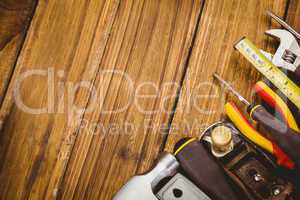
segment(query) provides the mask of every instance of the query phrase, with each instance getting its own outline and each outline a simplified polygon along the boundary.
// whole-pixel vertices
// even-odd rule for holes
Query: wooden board
[[[36,4],[36,0],[22,0],[4,1],[4,0],[0,2],[0,107],[5,93],[9,82],[14,69],[15,64],[24,40],[27,30],[28,25],[31,19]]]
[[[81,89],[75,95],[74,88],[80,81],[93,81],[101,60],[115,16],[119,1],[115,0],[103,1],[87,1],[83,0],[73,1],[46,1],[40,0],[21,54],[18,59],[17,65],[0,113],[4,121],[0,139],[1,146],[0,151],[1,164],[0,185],[0,192],[2,199],[49,199],[57,196],[57,187],[64,172],[69,146],[69,140],[77,129],[76,125],[72,126],[68,121],[80,120],[81,113],[75,113],[71,118],[66,107],[62,108],[67,96],[75,97],[69,102],[85,107],[88,101],[87,90]],[[46,111],[40,111],[44,114],[36,114],[31,110],[26,110],[22,103],[32,108],[48,107]],[[54,93],[52,89],[52,84],[48,80],[54,72]],[[29,76],[21,82],[22,78],[27,73],[41,73],[34,76]],[[64,84],[65,92],[57,85],[58,81]],[[22,100],[15,100],[19,93]],[[16,88],[20,82],[20,93]]]
[[[263,32],[269,28],[279,26],[265,15],[267,8],[282,16],[286,16],[289,23],[299,30],[300,22],[297,18],[300,8],[300,3],[295,0],[223,0],[177,0],[150,0],[66,1],[56,0],[50,1],[40,0],[19,58],[18,52],[23,43],[24,34],[15,34],[0,54],[0,98],[5,97],[0,112],[0,126],[3,119],[0,141],[0,199],[111,199],[117,190],[134,174],[142,173],[149,169],[157,157],[163,150],[172,151],[175,141],[186,136],[198,136],[206,126],[222,118],[223,106],[226,101],[233,98],[223,91],[211,76],[216,71],[232,83],[243,95],[250,99],[252,85],[261,77],[242,56],[233,50],[233,44],[245,35],[263,49],[274,50],[276,44],[273,39],[264,36]],[[40,70],[34,72],[51,74],[29,77],[21,83],[20,94],[24,103],[31,107],[38,108],[49,106],[44,114],[29,114],[16,99],[16,87],[21,77],[32,70]],[[21,1],[27,3],[31,0],[3,0],[0,4]],[[54,92],[48,85],[54,72]],[[74,107],[83,108],[75,111]]]
[[[223,107],[229,97],[224,90],[220,88],[218,83],[214,81],[212,75],[216,72],[231,83],[234,87],[249,99],[250,97],[252,86],[260,77],[253,67],[237,52],[234,50],[233,46],[242,36],[247,36],[259,46],[264,49],[268,48],[269,39],[264,35],[264,31],[270,28],[271,21],[266,15],[266,9],[272,10],[282,16],[284,15],[285,9],[287,2],[282,0],[277,1],[267,0],[263,1],[257,0],[246,1],[240,0],[238,1],[234,0],[222,1],[212,0],[206,2],[201,19],[200,26],[192,53],[184,83],[171,127],[176,127],[176,129],[172,128],[168,138],[166,150],[171,151],[175,143],[183,137],[200,136],[202,131],[210,124],[221,120],[224,111]]]
[[[286,15],[286,19],[289,24],[298,32],[300,32],[300,22],[299,18],[300,12],[300,2],[296,0],[291,0],[289,4],[288,9]]]
[[[79,131],[77,140],[68,166],[63,184],[62,199],[105,199],[110,200],[119,188],[133,175],[144,171],[149,168],[162,148],[171,114],[176,97],[176,93],[185,69],[185,65],[192,42],[194,32],[201,9],[202,1],[178,1],[168,0],[164,1],[156,0],[154,1],[122,1],[118,13],[116,20],[105,55],[101,63],[101,73],[105,70],[111,70],[122,73],[104,75],[100,73],[95,83],[96,91],[102,91],[97,108],[94,112],[85,114],[83,128]],[[173,85],[167,83],[177,83]]]

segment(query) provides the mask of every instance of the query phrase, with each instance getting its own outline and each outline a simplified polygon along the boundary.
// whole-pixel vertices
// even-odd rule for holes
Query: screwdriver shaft
[[[251,105],[249,101],[247,100],[239,93],[227,82],[218,75],[219,74],[214,73],[213,76],[215,78],[219,81],[228,89],[242,102],[248,106],[250,106]]]
[[[295,30],[287,23],[277,15],[271,12],[272,11],[267,11],[267,14],[276,21],[283,27],[290,32],[296,37],[297,37],[298,40],[300,40],[300,34]]]
[[[248,105],[248,109],[247,110],[251,118],[260,124],[266,131],[266,137],[273,141],[282,149],[284,149],[286,154],[294,161],[300,166],[300,138],[297,134],[297,132],[292,129],[269,113],[263,106],[259,105],[252,105],[233,88],[229,83],[222,79],[216,72],[213,76],[230,90],[233,94],[239,98],[239,100]],[[284,164],[290,164],[286,167],[293,168],[293,166],[290,161]],[[280,155],[281,153],[276,152]]]

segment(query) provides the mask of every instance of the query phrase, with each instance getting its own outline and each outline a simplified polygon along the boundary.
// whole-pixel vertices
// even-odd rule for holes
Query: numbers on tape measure
[[[241,48],[245,50],[244,51],[248,54],[249,58],[251,58],[252,61],[256,63],[257,67],[263,67],[263,65],[267,64],[258,56],[256,52],[247,45],[245,45],[247,44],[242,42],[238,44],[238,46],[239,44]],[[272,70],[272,68],[269,69]]]
[[[245,38],[239,42],[236,46],[236,47],[240,52],[243,55],[255,66],[257,70],[258,70],[265,76],[279,89],[300,109],[300,88],[293,82],[281,71],[270,61],[266,58],[264,56],[255,45],[251,43],[251,41]]]

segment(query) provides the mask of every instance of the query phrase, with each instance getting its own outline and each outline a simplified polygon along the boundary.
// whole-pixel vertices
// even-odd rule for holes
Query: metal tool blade
[[[298,40],[300,40],[300,34],[295,30],[287,23],[277,15],[271,12],[272,11],[267,11],[267,15],[268,15],[276,21],[287,30],[292,33],[295,37],[297,37]]]
[[[227,82],[218,75],[219,74],[214,73],[213,76],[215,78],[220,82],[228,89],[242,102],[248,106],[252,105],[238,92]]]

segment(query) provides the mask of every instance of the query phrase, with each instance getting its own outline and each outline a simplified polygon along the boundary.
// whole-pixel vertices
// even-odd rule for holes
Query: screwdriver
[[[287,23],[277,15],[271,12],[272,11],[267,11],[267,15],[269,16],[276,21],[283,27],[290,32],[299,40],[300,40],[300,34],[295,30]]]
[[[222,79],[216,72],[213,76],[215,78],[234,94],[239,100],[247,106],[247,111],[252,119],[254,120],[268,132],[264,133],[266,137],[278,144],[278,146],[282,149],[300,166],[300,138],[297,134],[297,132],[290,128],[285,124],[280,121],[269,113],[262,105],[258,105],[252,104],[248,101],[232,87],[229,83]]]

